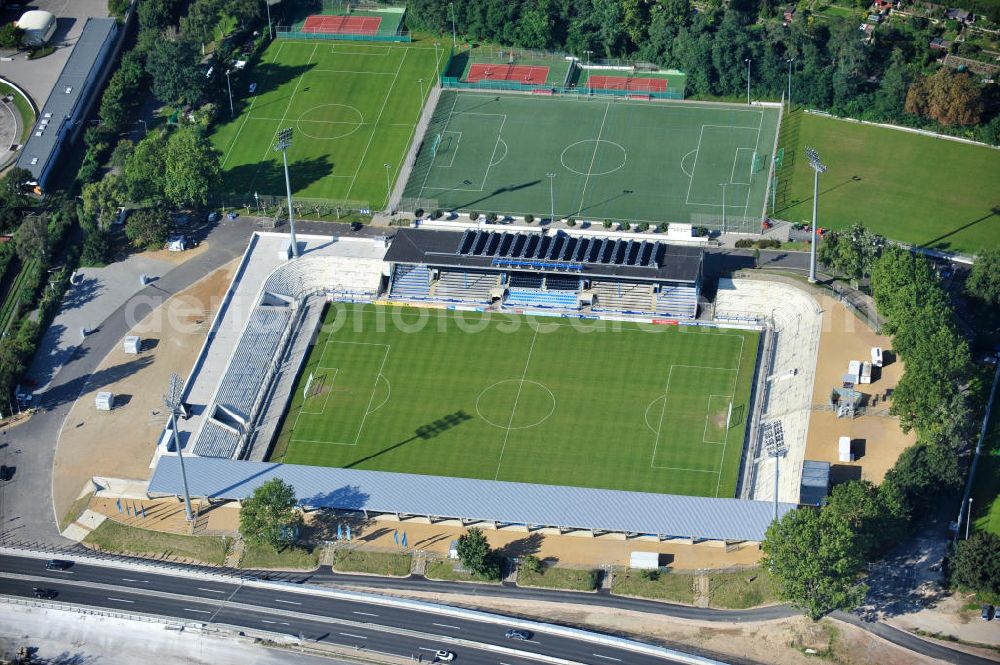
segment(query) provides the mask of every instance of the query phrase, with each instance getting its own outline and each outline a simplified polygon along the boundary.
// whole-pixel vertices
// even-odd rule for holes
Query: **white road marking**
[[[357,611],[353,611],[352,613],[358,615],[368,616],[373,617],[378,617],[378,615],[376,614],[364,612]]]
[[[195,608],[182,608],[186,611],[187,611],[198,613],[209,614],[213,613],[211,611],[194,609]]]
[[[111,601],[128,603],[132,604],[136,601],[124,599],[112,597],[107,597],[107,599]]]
[[[368,639],[364,636],[363,636],[355,634],[342,632],[340,632],[337,634],[344,636],[350,637],[358,639]]]
[[[301,602],[278,599],[275,599],[275,602],[279,602],[287,604],[292,604],[299,605],[303,604]]]
[[[593,656],[604,659],[619,662],[621,662],[621,659],[615,658],[594,653]]]
[[[278,622],[267,620],[260,619],[262,623],[271,624],[275,624]]]
[[[224,590],[217,590],[205,588],[198,587],[197,590],[205,591],[206,592],[223,594],[227,592]]]
[[[432,623],[432,625],[457,630],[461,630],[461,628],[457,626],[445,624],[437,623]]]

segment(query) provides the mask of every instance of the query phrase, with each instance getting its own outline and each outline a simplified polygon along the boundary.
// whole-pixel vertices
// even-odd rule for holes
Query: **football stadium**
[[[263,94],[286,99],[283,117],[304,123],[298,108],[356,108],[371,91],[302,81],[302,76],[352,76],[388,82],[351,133],[289,152],[289,161],[322,159],[344,148],[347,188],[332,195],[388,199],[387,210],[444,210],[376,237],[299,235],[294,248],[287,234],[261,231],[253,235],[178,400],[176,430],[166,429],[156,450],[150,496],[189,495],[215,501],[240,501],[272,477],[289,481],[304,508],[352,511],[389,518],[690,541],[759,542],[775,517],[795,507],[778,499],[798,490],[807,423],[783,413],[783,402],[810,392],[818,342],[817,315],[793,287],[706,275],[704,242],[695,225],[759,230],[773,169],[780,105],[687,104],[682,73],[584,65],[572,58],[559,62],[521,53],[450,55],[436,80],[425,70],[445,54],[393,34],[377,39],[384,17],[306,18],[272,45],[271,63],[293,54],[302,59],[299,74],[278,76]],[[238,131],[241,126],[283,114],[254,100],[220,140],[229,149],[228,182],[247,191],[263,183],[251,162],[262,133]],[[340,177],[321,170],[306,194]],[[648,222],[657,232],[630,232],[627,220]],[[573,220],[567,224],[532,225],[532,216]],[[324,117],[317,125],[337,127],[341,119]],[[378,132],[398,125],[399,133],[387,139]],[[362,73],[389,63],[376,79]]]

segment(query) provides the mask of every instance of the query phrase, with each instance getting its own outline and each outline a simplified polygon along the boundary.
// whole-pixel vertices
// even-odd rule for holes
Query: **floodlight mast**
[[[290,227],[290,235],[293,257],[298,258],[300,255],[295,232],[290,181],[287,157],[287,148],[292,144],[292,128],[287,128],[279,131],[275,150],[281,150],[283,157],[285,178],[286,182],[286,187],[289,223]]]
[[[806,147],[805,152],[811,167],[814,171],[814,190],[810,250],[810,265],[808,281],[811,283],[816,283],[816,248],[818,240],[817,224],[818,212],[819,178],[820,174],[826,171],[827,167],[823,164],[817,151],[810,147]]]
[[[177,374],[171,373],[168,392],[164,397],[164,404],[168,410],[173,441],[180,465],[184,494],[186,520],[190,522],[193,518],[190,496],[182,452],[179,440],[176,416],[177,411],[180,407],[183,388],[183,382]]]

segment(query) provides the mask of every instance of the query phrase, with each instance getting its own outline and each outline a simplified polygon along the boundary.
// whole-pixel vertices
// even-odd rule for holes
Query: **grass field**
[[[655,222],[670,221],[715,225],[721,220],[724,192],[726,213],[731,221],[747,216],[757,221],[763,211],[770,155],[777,129],[778,110],[725,105],[646,102],[604,98],[527,96],[445,90],[441,97],[406,188],[406,196],[437,201],[422,207],[548,216],[554,206],[555,216]],[[755,151],[762,156],[762,170],[752,174]]]
[[[326,312],[324,325],[296,388],[271,460],[292,463],[524,482],[722,497],[735,495],[759,335],[755,332],[453,312],[444,310],[335,304]]]
[[[1000,465],[1000,417],[994,409],[990,419],[989,427],[977,468],[972,491],[974,524],[975,528],[1000,536]]]
[[[1000,150],[949,141],[798,112],[784,118],[780,145],[786,148],[785,164],[778,175],[779,187],[775,217],[795,222],[811,220],[813,173],[802,152],[807,145],[817,149],[829,170],[820,178],[819,226],[837,229],[859,222],[887,237],[912,244],[967,253],[1000,244]]]
[[[256,93],[244,100],[242,113],[230,122],[221,123],[212,136],[213,144],[222,152],[223,191],[244,195],[251,194],[285,195],[285,185],[281,154],[273,150],[278,130],[293,128],[293,143],[288,152],[293,194],[300,197],[363,202],[374,208],[384,207],[387,197],[387,163],[389,180],[394,181],[410,144],[421,109],[421,78],[425,97],[437,73],[436,50],[431,43],[409,45],[328,41],[304,42],[277,40],[270,45],[256,68],[233,81],[233,93],[238,99],[247,95],[249,82],[257,83]]]

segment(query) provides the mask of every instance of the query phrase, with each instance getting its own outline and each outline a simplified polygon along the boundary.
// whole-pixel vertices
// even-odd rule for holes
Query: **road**
[[[424,661],[438,649],[455,652],[462,663],[506,663],[510,665],[540,662],[538,655],[564,659],[576,663],[623,663],[649,665],[683,661],[651,655],[593,641],[537,630],[529,641],[510,641],[503,636],[511,625],[390,605],[309,593],[302,585],[293,591],[242,585],[234,582],[185,578],[141,572],[131,568],[112,568],[78,563],[64,571],[46,571],[44,559],[4,556],[0,558],[0,594],[31,597],[35,587],[57,591],[56,601],[109,609],[165,616],[193,622],[229,625],[244,629],[283,633],[310,641],[336,644],[404,656],[424,655]]]

